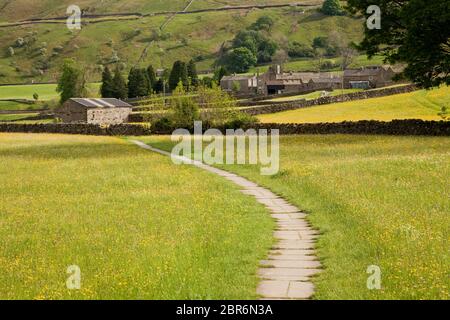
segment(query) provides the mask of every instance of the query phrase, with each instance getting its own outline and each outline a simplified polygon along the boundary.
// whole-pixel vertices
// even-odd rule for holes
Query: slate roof
[[[381,72],[387,70],[382,67],[364,67],[366,68],[352,69],[346,69],[344,72],[344,76],[376,76]]]
[[[227,81],[234,81],[247,80],[255,78],[254,74],[253,76],[247,75],[249,76],[243,75],[234,75],[232,76],[224,76],[222,79],[222,80]]]
[[[71,98],[70,100],[79,104],[86,107],[93,108],[121,108],[126,107],[130,108],[133,107],[129,104],[125,102],[118,99],[112,98],[104,98],[100,99],[94,98]]]

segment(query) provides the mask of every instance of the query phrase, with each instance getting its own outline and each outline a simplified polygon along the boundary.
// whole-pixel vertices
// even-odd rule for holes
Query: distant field
[[[24,114],[0,114],[0,122],[13,121],[19,120],[38,115],[37,113],[26,113]]]
[[[238,188],[218,177],[191,167],[173,165],[170,159],[141,149],[119,138],[60,135],[6,134],[0,135],[0,250],[0,299],[256,299],[257,271],[259,261],[264,258],[271,245],[273,223],[266,209],[251,198],[241,194]],[[76,264],[81,268],[81,291],[66,289],[67,267]]]
[[[409,119],[440,120],[438,114],[442,106],[449,106],[450,102],[450,87],[443,87],[429,91],[423,90],[410,93],[390,96],[378,98],[326,105],[271,114],[257,116],[263,123],[307,123],[330,122],[355,121],[362,120],[372,120],[389,121],[395,119]]]
[[[29,104],[16,102],[8,101],[0,101],[0,110],[31,110],[44,108],[42,103]]]
[[[317,91],[311,93],[293,96],[284,97],[276,98],[268,100],[266,101],[281,102],[286,102],[304,99],[309,100],[320,98],[321,94],[322,91]],[[335,96],[344,94],[357,92],[363,90],[357,89],[347,89],[341,90],[337,89],[329,93],[328,96]]]
[[[283,136],[280,140],[280,172],[274,176],[261,176],[259,166],[243,165],[225,165],[221,167],[246,177],[285,197],[302,210],[309,213],[308,218],[314,227],[322,232],[318,242],[318,255],[325,269],[314,281],[317,288],[314,299],[450,299],[448,234],[450,223],[450,197],[448,183],[450,172],[450,137],[408,137],[341,135],[300,136]],[[378,266],[381,271],[381,290],[369,290],[366,285],[369,275],[366,270],[372,265]],[[170,137],[144,137],[141,139],[156,147],[171,150]]]
[[[39,95],[39,100],[47,100],[56,99],[60,96],[56,91],[56,84],[36,84],[32,85],[18,85],[4,86],[0,86],[0,99],[24,99],[33,100],[33,94],[36,93]],[[100,87],[100,83],[94,83],[89,85],[90,90],[94,96],[98,96],[98,91]]]

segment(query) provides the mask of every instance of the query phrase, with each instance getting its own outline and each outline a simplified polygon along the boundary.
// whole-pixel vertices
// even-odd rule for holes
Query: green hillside
[[[49,81],[55,81],[58,75],[58,68],[64,58],[71,57],[90,68],[91,81],[98,80],[101,65],[120,59],[119,63],[126,71],[140,61],[142,65],[152,64],[156,67],[170,67],[175,60],[187,60],[194,58],[197,62],[199,71],[211,71],[221,48],[239,32],[253,23],[260,17],[266,15],[271,17],[276,22],[269,36],[278,43],[279,47],[285,49],[293,40],[309,45],[316,36],[328,36],[335,31],[346,35],[349,40],[358,41],[362,36],[362,21],[348,17],[327,17],[318,12],[316,8],[292,7],[282,8],[234,10],[226,11],[176,15],[162,31],[158,31],[171,15],[162,15],[128,18],[119,17],[100,19],[113,21],[86,20],[91,22],[78,31],[68,31],[64,21],[0,28],[0,83],[25,83]],[[0,22],[16,22],[24,19],[63,16],[69,1],[39,1],[31,2],[22,0],[10,1],[0,0]],[[101,14],[105,13],[136,12],[144,13],[183,10],[189,1],[146,1],[142,0],[126,1],[98,1],[86,0],[79,2],[80,7],[90,13]],[[241,1],[224,1],[200,0],[192,3],[188,10],[223,7],[227,5],[242,5]],[[17,38],[33,37],[33,43],[26,48],[15,48]],[[310,60],[299,60],[288,64],[303,70],[312,65]],[[258,4],[277,4],[289,2],[280,0],[260,1],[245,1],[245,5]],[[364,58],[358,60],[359,64],[371,63]],[[14,56],[10,54],[8,47],[14,47]],[[305,1],[304,3],[319,3],[323,1]]]

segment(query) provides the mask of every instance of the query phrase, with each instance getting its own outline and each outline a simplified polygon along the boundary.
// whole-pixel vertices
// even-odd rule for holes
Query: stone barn
[[[128,122],[128,118],[132,111],[132,107],[130,104],[114,98],[91,99],[85,98],[72,98],[67,101],[59,108],[55,112],[56,116],[61,119],[65,123],[83,123],[107,125],[120,124]]]
[[[393,78],[395,74],[394,70],[390,66],[386,67],[380,66],[370,66],[357,69],[348,69],[344,71],[344,87],[348,89],[356,88],[361,89],[369,89],[385,87],[393,84]]]

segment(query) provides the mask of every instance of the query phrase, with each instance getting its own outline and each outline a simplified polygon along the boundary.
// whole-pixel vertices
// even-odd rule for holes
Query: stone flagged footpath
[[[223,177],[241,187],[243,194],[252,196],[272,212],[271,216],[276,220],[277,226],[273,236],[278,240],[269,253],[268,259],[262,261],[258,274],[261,280],[256,292],[264,299],[310,299],[314,293],[314,286],[310,278],[320,272],[321,264],[316,258],[314,248],[315,241],[319,234],[313,230],[305,219],[306,215],[297,208],[270,191],[238,175],[210,166],[198,161],[194,161],[186,157],[176,156],[182,161]],[[169,152],[154,148],[139,141],[131,140],[139,147],[171,157]]]

